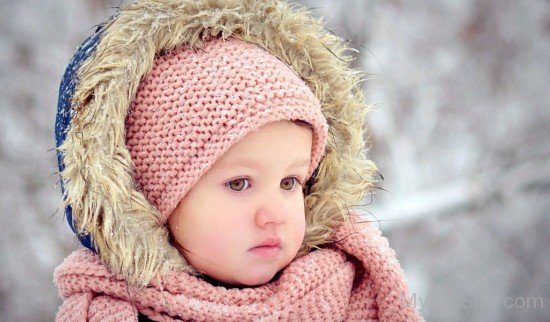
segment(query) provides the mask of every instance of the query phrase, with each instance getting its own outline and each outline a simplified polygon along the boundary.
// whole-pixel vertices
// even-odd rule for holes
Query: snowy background
[[[301,1],[319,17],[324,16],[328,27],[361,51],[353,65],[369,73],[365,88],[367,100],[376,107],[367,119],[371,141],[369,157],[377,163],[384,178],[372,201],[366,208],[371,219],[377,218],[403,266],[412,294],[411,301],[428,321],[550,321],[550,103],[548,82],[550,78],[550,3],[542,0],[384,1]],[[112,15],[121,1],[77,0],[0,0],[0,172],[0,321],[52,321],[61,301],[52,282],[52,271],[77,245],[57,206],[61,197],[54,150],[54,125],[58,86],[65,67],[77,46],[93,31],[92,26]]]

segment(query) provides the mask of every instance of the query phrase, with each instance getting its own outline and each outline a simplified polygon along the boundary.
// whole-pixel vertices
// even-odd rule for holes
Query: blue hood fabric
[[[92,55],[98,44],[102,34],[103,27],[99,26],[92,35],[85,40],[77,49],[70,61],[64,73],[59,89],[59,93],[55,126],[55,130],[56,148],[59,148],[66,138],[66,134],[70,126],[73,113],[71,103],[77,83],[78,83],[77,72],[82,63]],[[68,223],[72,230],[77,236],[81,244],[92,251],[96,252],[90,234],[77,234],[72,218],[72,209],[69,204],[64,211]],[[57,159],[59,172],[63,171],[65,167],[63,161],[63,154],[57,149]],[[61,191],[65,199],[65,187],[61,179]]]

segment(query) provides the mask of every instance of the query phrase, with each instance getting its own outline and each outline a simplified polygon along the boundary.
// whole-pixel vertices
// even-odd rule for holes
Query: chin
[[[241,285],[248,286],[256,286],[267,283],[273,279],[277,272],[268,272],[270,273],[256,274],[258,275],[250,274],[244,279],[241,279],[237,282]]]
[[[273,279],[277,272],[261,272],[258,274],[254,274],[250,272],[245,272],[245,275],[241,274],[233,278],[233,276],[220,276],[216,274],[210,274],[205,271],[205,277],[208,282],[212,284],[217,286],[234,287],[249,287],[258,286],[267,283]]]

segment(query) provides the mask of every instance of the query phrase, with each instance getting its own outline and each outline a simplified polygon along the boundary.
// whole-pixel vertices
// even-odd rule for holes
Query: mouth
[[[249,249],[249,253],[250,252],[255,255],[265,259],[271,259],[276,257],[280,254],[281,250],[281,243],[280,238],[276,237],[271,237],[266,239],[259,244]]]

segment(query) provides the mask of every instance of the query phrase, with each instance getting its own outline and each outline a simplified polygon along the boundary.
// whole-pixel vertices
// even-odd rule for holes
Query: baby
[[[168,219],[168,226],[173,237],[173,242],[193,267],[209,276],[225,283],[241,285],[257,285],[269,282],[276,273],[288,265],[296,256],[301,246],[305,232],[305,217],[303,189],[310,161],[312,134],[310,129],[287,121],[278,121],[262,126],[259,130],[248,134],[240,141],[234,144],[195,184]]]
[[[59,168],[68,223],[86,248],[75,251],[55,270],[55,282],[64,301],[57,314],[57,321],[116,320],[132,321],[213,320],[367,320],[416,321],[422,319],[408,301],[408,290],[395,254],[379,230],[348,209],[370,192],[375,165],[365,159],[362,122],[366,110],[356,73],[348,68],[342,40],[326,30],[309,12],[280,1],[165,1],[141,0],[122,9],[82,44],[69,64],[61,84],[56,129]]]

